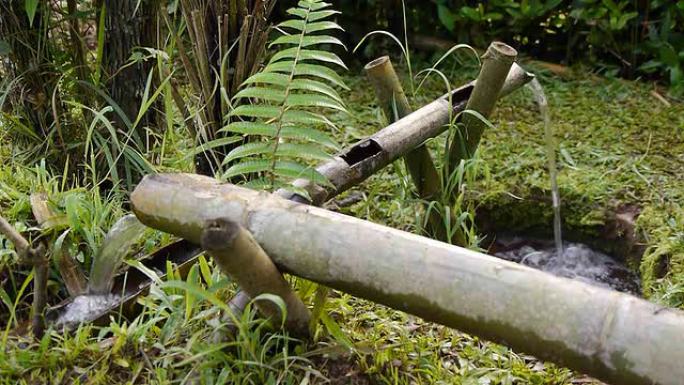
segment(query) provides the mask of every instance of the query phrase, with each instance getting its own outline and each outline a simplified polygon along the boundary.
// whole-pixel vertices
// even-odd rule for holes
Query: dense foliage
[[[499,39],[520,48],[522,52],[543,59],[573,63],[588,61],[610,73],[628,76],[652,76],[659,77],[670,83],[675,92],[681,94],[684,90],[684,0],[668,0],[639,1],[621,0],[498,0],[486,1],[464,0],[432,0],[429,4],[416,0],[405,0],[409,37],[420,35],[434,35],[484,48],[492,39]],[[401,33],[402,0],[356,0],[339,2],[344,14],[354,16],[350,22],[365,33],[370,29],[388,27],[395,33]],[[360,20],[359,15],[366,15]]]

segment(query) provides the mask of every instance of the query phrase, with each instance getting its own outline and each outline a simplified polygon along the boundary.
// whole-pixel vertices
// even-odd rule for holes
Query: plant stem
[[[39,340],[43,335],[45,325],[44,312],[47,301],[47,288],[48,272],[47,261],[44,248],[40,246],[37,248],[31,248],[29,242],[0,215],[0,233],[4,234],[14,245],[21,262],[31,264],[34,268],[33,318],[32,321],[33,334]]]

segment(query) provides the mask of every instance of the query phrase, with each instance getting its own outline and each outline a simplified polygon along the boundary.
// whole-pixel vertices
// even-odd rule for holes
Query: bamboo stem
[[[501,42],[492,42],[482,57],[483,64],[474,88],[466,106],[466,110],[471,110],[476,112],[488,119],[495,106],[505,82],[507,75],[517,56],[517,51],[511,47]],[[477,117],[466,113],[461,119],[461,123],[450,146],[448,163],[445,169],[448,178],[449,172],[457,167],[461,160],[470,159],[476,150],[487,123]]]
[[[158,174],[145,177],[132,194],[131,201],[138,218],[148,226],[180,236],[192,242],[199,242],[208,219],[227,218],[245,226],[277,265],[283,270],[312,281],[416,315],[423,318],[495,341],[546,360],[550,360],[614,384],[629,385],[645,384],[680,385],[684,374],[684,345],[680,342],[684,329],[684,312],[664,308],[632,296],[549,274],[462,248],[340,214],[291,202],[278,197],[218,182],[211,178],[185,174]]]
[[[291,288],[269,257],[254,239],[250,233],[235,222],[224,218],[218,218],[207,221],[201,236],[201,245],[214,259],[224,273],[232,277],[249,297],[254,298],[266,293],[278,296],[284,301],[287,309],[284,324],[285,329],[298,336],[308,339],[310,314],[308,309]],[[265,300],[257,302],[257,306],[261,313],[276,324],[283,319],[280,309],[275,303]]]
[[[369,79],[375,91],[376,98],[389,123],[393,123],[413,112],[407,98],[400,81],[388,56],[383,56],[367,64],[364,68]],[[404,156],[405,163],[416,187],[419,197],[423,199],[432,199],[439,193],[440,189],[439,177],[431,156],[425,145],[421,145]]]
[[[40,244],[38,248],[32,248],[27,240],[18,232],[0,215],[0,233],[4,234],[14,245],[20,260],[24,263],[31,264],[34,268],[34,289],[32,310],[33,314],[32,323],[32,328],[34,336],[39,339],[43,336],[45,325],[44,313],[47,302],[47,285],[48,275],[47,260],[45,257],[45,250]]]
[[[383,56],[367,64],[364,68],[370,81],[373,86],[378,104],[382,109],[389,123],[393,123],[413,112],[407,98],[400,81],[388,56]],[[426,202],[426,206],[439,195],[441,188],[440,178],[428,149],[424,144],[407,153],[404,157],[405,164],[416,188],[418,197]],[[438,240],[447,241],[447,235],[441,216],[437,210],[426,209],[429,231]]]
[[[400,158],[429,139],[437,136],[447,130],[451,118],[465,109],[469,96],[473,90],[475,81],[458,88],[386,127],[367,138],[346,149],[339,155],[315,169],[329,180],[330,186],[319,186],[306,179],[298,179],[293,183],[297,188],[305,189],[308,193],[310,200],[292,193],[278,191],[281,196],[300,202],[310,202],[315,205],[320,205],[335,196],[360,183],[393,161]],[[514,63],[498,96],[503,97],[520,88],[534,77]]]

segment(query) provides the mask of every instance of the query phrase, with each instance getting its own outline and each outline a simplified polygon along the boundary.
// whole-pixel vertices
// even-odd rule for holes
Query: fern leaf
[[[321,46],[344,46],[340,40],[328,33],[343,30],[336,23],[327,19],[339,12],[329,9],[330,4],[317,0],[300,0],[296,8],[289,9],[288,13],[295,17],[280,24],[278,29],[282,34],[271,42],[270,46],[279,48],[262,71],[245,80],[240,91],[233,96],[234,100],[242,99],[238,107],[229,112],[225,118],[229,123],[220,130],[231,133],[241,139],[247,136],[250,141],[231,151],[224,159],[224,163],[234,163],[224,174],[225,179],[245,175],[250,187],[270,190],[284,186],[293,179],[304,178],[319,184],[327,184],[326,180],[310,163],[329,159],[330,155],[323,148],[338,148],[337,144],[324,132],[316,127],[335,127],[321,111],[347,111],[344,102],[335,88],[348,89],[340,75],[332,67],[346,69],[347,67],[337,54],[325,50]],[[253,104],[246,104],[245,98]]]
[[[347,67],[339,56],[334,53],[318,50],[313,50],[303,49],[298,51],[296,48],[289,48],[278,52],[272,57],[270,63],[274,63],[284,59],[292,59],[299,55],[299,61],[316,61],[329,63],[338,65],[346,70]]]
[[[292,44],[297,44],[303,47],[307,47],[315,45],[326,44],[330,44],[339,45],[344,47],[344,44],[338,39],[334,37],[330,36],[320,35],[322,36],[306,36],[302,38],[296,35],[286,35],[278,38],[269,45],[270,48],[275,45]]]

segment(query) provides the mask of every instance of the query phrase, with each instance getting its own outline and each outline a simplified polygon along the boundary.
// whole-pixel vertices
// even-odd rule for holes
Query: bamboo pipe
[[[306,202],[319,205],[363,181],[392,162],[402,157],[429,139],[439,135],[448,129],[448,125],[458,113],[463,111],[477,81],[473,81],[441,97],[350,147],[329,161],[317,167],[317,171],[326,177],[331,184],[327,186],[319,186],[306,179],[296,180],[293,185],[308,192],[310,200],[287,190],[278,190],[279,195],[300,202]],[[534,76],[514,63],[499,94],[500,98],[505,96],[520,88],[530,81]]]
[[[322,209],[294,203],[272,195],[218,182],[211,178],[186,174],[158,174],[145,177],[132,194],[131,201],[136,214],[144,224],[199,243],[206,220],[226,217],[243,225],[280,268],[293,274],[405,312],[497,342],[588,374],[615,385],[680,385],[684,375],[684,344],[684,312],[664,308],[632,296],[549,274],[462,248]]]
[[[207,251],[218,264],[223,273],[233,278],[250,298],[256,298],[262,294],[275,294],[285,302],[287,312],[283,324],[284,328],[297,336],[304,338],[309,338],[309,323],[311,315],[308,309],[292,290],[287,282],[269,257],[254,239],[250,233],[237,223],[226,218],[218,218],[207,221],[203,230],[200,243],[203,249]],[[261,313],[275,325],[283,319],[283,315],[277,305],[269,301],[260,301],[256,304]]]
[[[517,56],[517,51],[511,47],[501,42],[492,42],[482,57],[482,67],[474,88],[466,106],[466,110],[476,111],[485,118],[488,119],[492,112],[499,97],[499,93],[504,86],[507,75]],[[462,160],[471,158],[477,148],[487,123],[475,116],[466,113],[461,120],[462,124],[458,129],[450,145],[448,167],[445,167],[448,176],[450,171],[455,169]]]
[[[412,110],[400,81],[388,56],[383,56],[368,63],[364,68],[369,79],[374,89],[377,101],[389,123],[392,123],[410,114]],[[404,159],[406,167],[416,188],[418,197],[426,202],[432,201],[439,195],[441,188],[440,178],[428,148],[424,144],[405,154]],[[447,241],[448,236],[440,214],[437,210],[426,208],[428,232],[438,240]],[[465,242],[462,234],[458,231],[455,244],[463,245]]]
[[[388,56],[384,56],[368,63],[364,68],[368,78],[373,86],[378,104],[383,111],[388,122],[392,123],[408,115],[413,112],[400,81]],[[437,171],[429,151],[425,145],[421,145],[404,155],[405,163],[415,185],[420,198],[428,200],[433,198],[439,193],[441,185]]]

